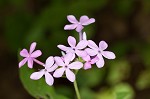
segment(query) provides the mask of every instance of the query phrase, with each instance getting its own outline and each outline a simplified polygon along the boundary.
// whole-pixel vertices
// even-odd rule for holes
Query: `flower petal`
[[[32,58],[28,58],[28,66],[29,68],[33,68],[33,59]]]
[[[104,66],[104,60],[101,54],[98,54],[99,61],[96,62],[97,67],[100,68]]]
[[[86,48],[85,51],[86,51],[88,55],[93,56],[94,56],[99,53],[98,52],[97,50],[89,49],[91,48]]]
[[[72,30],[74,29],[79,25],[75,24],[68,24],[70,25],[65,25],[64,30]]]
[[[42,55],[42,52],[39,50],[34,51],[31,55],[31,57],[37,58],[38,57]]]
[[[90,59],[91,59],[89,55],[85,55],[87,56],[81,58],[85,61],[90,61]]]
[[[69,22],[73,23],[77,23],[78,22],[76,18],[72,15],[68,15],[67,18]]]
[[[96,43],[91,40],[88,40],[88,46],[93,49],[98,50],[99,49],[97,45],[95,44]]]
[[[69,50],[69,47],[67,47],[63,45],[58,45],[57,47],[62,50],[65,51]]]
[[[99,58],[97,56],[93,58],[92,58],[90,62],[91,64],[95,64],[98,60],[99,62]]]
[[[64,66],[65,65],[61,57],[56,56],[55,58],[54,56],[55,61],[58,66]]]
[[[69,81],[74,82],[75,78],[75,74],[69,69],[66,69],[66,76]]]
[[[90,63],[88,62],[87,61],[84,65],[84,69],[86,70],[91,68],[92,67]]]
[[[68,43],[73,49],[76,45],[76,39],[74,37],[70,36],[68,38]]]
[[[109,51],[102,51],[101,53],[105,58],[110,59],[115,59],[115,57],[116,57],[114,53]]]
[[[37,80],[41,78],[44,74],[44,69],[38,72],[35,72],[30,75],[30,78],[33,80]]]
[[[65,65],[68,65],[72,59],[73,56],[74,58],[73,54],[75,53],[67,53],[64,57]]]
[[[76,48],[77,49],[84,49],[88,44],[89,43],[85,40],[80,41],[77,45]]]
[[[95,22],[95,19],[94,18],[90,18],[90,19],[82,23],[82,25],[88,25]]]
[[[80,57],[85,57],[87,55],[86,51],[79,50],[75,50],[76,54]]]
[[[81,32],[84,27],[83,26],[79,24],[76,29],[77,32]]]
[[[30,51],[29,52],[30,54],[34,51],[36,46],[36,42],[33,42],[30,47]]]
[[[23,57],[28,57],[29,55],[28,51],[25,49],[24,49],[20,51],[20,55]]]
[[[81,69],[83,67],[83,63],[76,61],[77,62],[73,62],[67,66],[69,67],[67,68],[74,69]]]
[[[87,40],[87,36],[85,32],[83,32],[83,40]]]
[[[23,66],[27,61],[27,58],[24,58],[23,60],[19,62],[19,68]]]
[[[63,68],[56,69],[56,70],[53,75],[55,78],[58,78],[63,76],[65,69],[66,68],[61,67]]]
[[[54,79],[50,73],[46,72],[45,75],[45,79],[46,83],[50,86],[53,85],[54,81]]]
[[[54,63],[54,58],[51,56],[47,58],[46,63],[46,68],[50,68]]]
[[[99,41],[99,47],[101,50],[105,50],[108,46],[108,45],[105,41],[101,41],[100,43]]]
[[[84,16],[86,15],[80,17],[80,22],[81,24],[88,21],[89,20],[88,16]]]
[[[59,66],[56,64],[53,65],[53,66],[47,69],[48,72],[53,72],[51,71],[57,70],[55,69]]]

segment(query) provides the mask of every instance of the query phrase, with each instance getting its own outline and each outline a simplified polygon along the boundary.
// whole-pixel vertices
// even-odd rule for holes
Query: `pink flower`
[[[19,64],[19,68],[23,66],[26,62],[28,62],[28,66],[29,68],[33,68],[33,63],[34,59],[42,55],[42,52],[39,50],[34,51],[36,46],[36,44],[37,43],[33,42],[30,47],[30,51],[28,53],[27,49],[23,49],[20,53],[21,56],[24,57],[25,57]]]
[[[72,59],[76,58],[75,57],[75,53],[76,54],[81,57],[83,57],[87,55],[87,53],[86,52],[81,49],[83,49],[87,46],[88,42],[85,40],[80,41],[76,46],[76,39],[74,37],[70,36],[68,38],[68,42],[71,47],[67,47],[63,45],[58,45],[57,47],[62,50],[66,52],[67,53],[72,53]]]
[[[53,86],[54,80],[54,79],[50,73],[51,72],[52,72],[58,67],[55,63],[54,65],[54,59],[51,55],[46,61],[45,66],[44,65],[45,69],[43,69],[37,72],[32,73],[30,77],[32,80],[36,80],[40,79],[44,74],[45,76],[45,80],[47,84],[51,86],[52,84]]]
[[[99,60],[97,56],[92,58],[88,55],[87,56],[82,58],[85,62],[84,67],[85,70],[92,68],[92,66],[90,65],[94,64]]]
[[[108,59],[115,59],[115,57],[116,57],[114,53],[109,51],[104,51],[108,46],[108,45],[105,41],[101,41],[99,44],[99,48],[92,40],[87,41],[89,42],[88,45],[90,48],[87,48],[86,51],[90,56],[95,56],[96,55],[99,59],[100,60],[96,62],[97,67],[100,68],[104,66],[104,60],[102,56],[103,56]]]
[[[68,15],[67,18],[70,23],[71,23],[73,24],[65,25],[64,29],[67,30],[71,30],[76,29],[77,32],[81,32],[84,27],[82,26],[85,26],[95,22],[95,19],[94,18],[90,18],[89,20],[88,16],[84,16],[86,15],[80,17],[80,21],[78,22],[76,18],[72,15]]]
[[[69,58],[73,56],[72,55],[71,53],[67,54],[63,57],[65,58],[63,59],[60,57],[54,57],[55,60],[57,65],[62,67],[58,68],[58,70],[57,68],[53,75],[54,77],[58,78],[63,76],[63,75],[65,71],[66,76],[69,81],[74,82],[75,78],[75,74],[69,69],[73,69],[77,70],[82,68],[83,67],[83,63],[77,61],[75,62],[69,63],[71,62],[71,58]]]

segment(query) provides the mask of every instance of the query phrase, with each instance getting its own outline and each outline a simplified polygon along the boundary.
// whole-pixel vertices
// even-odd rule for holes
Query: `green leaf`
[[[126,92],[119,92],[117,93],[116,94],[116,99],[125,99],[128,95],[130,93]]]
[[[80,92],[81,96],[81,99],[95,99],[95,93],[93,91],[86,87],[82,87],[84,88],[81,88]]]
[[[142,71],[140,74],[136,83],[136,87],[141,90],[145,89],[146,88],[150,87],[150,70],[144,70],[146,71]]]
[[[134,92],[132,88],[129,84],[125,83],[121,83],[119,84],[118,84],[115,86],[114,87],[112,90],[113,90],[116,96],[116,98],[114,99],[133,99],[134,95]]]
[[[132,88],[129,84],[123,83],[119,83],[121,84],[118,84],[110,88],[104,88],[106,87],[101,88],[100,92],[98,93],[96,99],[133,99],[134,95],[134,92]]]
[[[83,87],[88,87],[86,86],[91,87],[92,87],[100,84],[104,76],[105,72],[105,68],[99,69],[97,69],[97,68],[94,64],[91,69],[87,70],[80,70],[77,75],[77,80],[80,86],[81,85]]]
[[[108,74],[107,81],[110,85],[114,85],[122,81],[123,80],[127,79],[129,77],[130,73],[130,67],[131,67],[128,61],[124,59],[120,60],[116,60],[110,63],[109,70]]]

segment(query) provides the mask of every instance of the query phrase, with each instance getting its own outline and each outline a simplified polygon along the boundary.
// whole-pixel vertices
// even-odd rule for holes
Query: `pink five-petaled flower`
[[[40,71],[32,73],[30,77],[32,80],[36,80],[40,79],[44,74],[45,76],[45,80],[47,84],[51,86],[52,84],[53,86],[54,80],[54,79],[50,73],[51,72],[52,72],[58,67],[55,63],[54,65],[54,59],[51,55],[46,61],[45,66],[44,64],[45,69],[41,69]]]
[[[95,19],[94,18],[90,18],[89,20],[88,16],[84,16],[86,15],[80,17],[80,21],[78,22],[76,18],[72,15],[68,15],[67,18],[70,23],[71,23],[73,24],[65,25],[64,29],[67,30],[71,30],[76,29],[77,32],[81,32],[84,27],[82,26],[85,26],[95,22]]]
[[[85,62],[84,67],[85,70],[89,69],[93,66],[90,65],[94,64],[99,60],[97,56],[95,57],[90,57],[88,54],[86,57],[82,57],[82,58]]]
[[[29,68],[33,68],[33,62],[35,59],[36,58],[42,55],[42,52],[39,50],[34,51],[36,46],[36,42],[33,42],[30,47],[30,49],[28,53],[27,49],[23,49],[20,53],[21,56],[24,57],[25,57],[19,64],[19,68],[23,66],[26,62],[28,62],[28,66]]]
[[[99,44],[99,48],[92,40],[88,40],[88,46],[91,48],[87,48],[86,51],[90,56],[95,56],[96,55],[99,59],[96,63],[97,67],[100,68],[104,66],[104,60],[102,56],[103,56],[108,59],[115,59],[115,57],[116,57],[114,53],[109,51],[104,51],[108,46],[108,44],[104,41],[100,41]]]
[[[69,69],[73,69],[77,70],[82,68],[83,67],[83,63],[82,63],[78,61],[70,63],[71,59],[70,57],[72,57],[72,55],[73,54],[69,53],[65,55],[63,60],[61,57],[54,57],[55,60],[57,65],[62,67],[57,69],[56,70],[53,75],[54,77],[58,78],[63,76],[63,75],[65,71],[66,76],[69,81],[74,82],[75,78],[75,74]]]
[[[89,43],[85,40],[80,41],[76,46],[76,39],[74,37],[70,36],[68,38],[68,42],[71,47],[67,47],[63,45],[58,45],[57,47],[62,50],[66,52],[67,53],[72,53],[72,59],[76,58],[75,57],[75,53],[76,54],[81,57],[83,57],[87,55],[87,53],[81,49],[84,49],[88,44]]]

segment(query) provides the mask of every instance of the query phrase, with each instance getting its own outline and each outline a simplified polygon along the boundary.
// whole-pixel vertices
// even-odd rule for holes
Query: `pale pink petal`
[[[93,49],[98,50],[99,49],[97,45],[95,44],[96,43],[91,40],[88,40],[88,46]]]
[[[84,69],[86,70],[91,68],[92,67],[90,63],[88,62],[87,61],[84,65]]]
[[[57,69],[58,67],[58,65],[54,64],[54,65],[46,70],[49,72],[51,72]]]
[[[74,82],[75,78],[75,74],[69,69],[66,69],[66,76],[69,81]]]
[[[105,41],[101,41],[99,44],[99,47],[101,50],[105,50],[108,46],[108,45]]]
[[[67,66],[69,67],[67,68],[74,69],[81,69],[83,67],[83,63],[76,61],[77,62],[73,62]]]
[[[24,49],[20,51],[20,55],[23,57],[28,57],[29,55],[28,51],[25,49]]]
[[[54,58],[51,56],[47,58],[46,63],[46,68],[50,68],[54,63]]]
[[[65,65],[61,57],[56,57],[58,56],[54,57],[55,61],[58,66],[64,66]]]
[[[44,69],[38,72],[35,72],[30,75],[30,78],[33,80],[37,80],[41,78],[44,74]]]
[[[110,59],[115,59],[115,57],[116,57],[114,53],[109,51],[102,51],[101,53],[105,58]]]
[[[64,51],[68,51],[69,49],[70,48],[63,45],[58,45],[57,47],[62,50]]]
[[[90,18],[89,20],[82,23],[82,25],[88,25],[95,22],[95,19],[94,18]]]
[[[95,50],[89,48],[86,48],[85,51],[86,51],[88,55],[93,56],[97,55],[99,53],[97,52],[99,51]]]
[[[29,68],[33,68],[33,59],[32,58],[28,58],[28,66]]]
[[[97,67],[100,68],[104,66],[104,60],[101,54],[98,54],[99,61],[96,62]]]
[[[95,57],[92,59],[91,59],[90,63],[93,64],[95,64],[98,60],[99,62],[99,58],[97,56]]]
[[[84,49],[88,44],[87,40],[83,40],[81,41],[77,44],[76,49]]]
[[[86,51],[79,50],[75,50],[75,53],[80,57],[84,57],[88,54],[87,53]]]
[[[80,17],[80,22],[81,24],[88,21],[89,20],[88,16],[84,16],[86,15]]]
[[[81,58],[86,61],[90,61],[91,59],[89,55],[87,55],[84,57]]]
[[[31,55],[31,57],[37,58],[38,57],[42,55],[42,52],[39,50],[34,51]]]
[[[73,49],[76,45],[76,39],[74,37],[70,36],[68,38],[68,43]]]
[[[81,32],[84,27],[83,26],[79,24],[76,29],[77,32]]]
[[[62,68],[56,69],[56,70],[53,75],[55,78],[58,78],[63,76],[65,70],[66,70],[63,66]]]
[[[27,61],[27,58],[24,58],[23,60],[19,62],[19,68],[23,66]]]
[[[67,18],[69,22],[73,23],[77,23],[78,22],[76,18],[72,15],[68,15]]]
[[[76,56],[75,57],[75,53],[72,53],[72,57],[70,61],[73,61],[74,60]]]
[[[33,42],[30,47],[30,51],[29,52],[30,54],[34,51],[36,46],[36,42]]]
[[[46,72],[45,75],[45,79],[46,83],[50,86],[53,85],[54,81],[54,79],[50,73]]]
[[[68,24],[70,25],[65,25],[64,30],[72,30],[74,29],[79,25],[75,24]]]
[[[74,53],[67,53],[64,57],[65,64],[68,65],[72,59]]]
[[[85,32],[83,32],[83,40],[87,40],[87,36]]]

